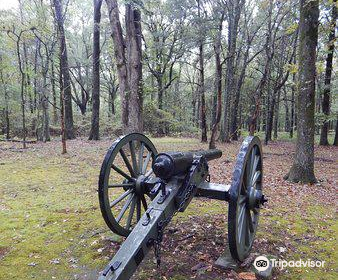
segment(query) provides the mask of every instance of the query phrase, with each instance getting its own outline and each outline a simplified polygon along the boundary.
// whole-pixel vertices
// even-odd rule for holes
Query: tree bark
[[[296,82],[296,74],[293,74],[292,77],[291,98],[291,109],[290,126],[289,137],[292,138],[293,138],[295,123],[295,100]]]
[[[336,7],[337,0],[334,0],[332,6],[332,12],[330,25],[330,29],[328,47],[328,51],[326,59],[326,64],[324,84],[323,94],[322,101],[322,109],[324,116],[325,114],[325,119],[322,125],[320,137],[320,145],[329,145],[328,139],[328,135],[329,125],[328,119],[330,112],[330,98],[332,69],[333,63],[333,58],[335,43],[335,34],[337,15],[337,5]]]
[[[286,176],[286,179],[292,182],[315,183],[316,179],[314,173],[314,122],[315,90],[316,60],[316,50],[318,39],[318,28],[319,6],[318,1],[308,0],[300,0],[300,21],[299,26],[300,30],[299,51],[299,81],[298,96],[297,100],[298,104],[297,140],[294,162],[289,172]]]
[[[143,117],[142,113],[143,103],[143,99],[142,64],[142,44],[141,37],[142,39],[141,26],[141,15],[140,10],[130,4],[126,4],[126,34],[127,32],[126,40],[126,44],[128,72],[128,77],[130,93],[129,102],[128,131],[129,132],[143,132]]]
[[[243,0],[227,0],[228,20],[228,46],[226,68],[225,95],[224,93],[224,111],[223,132],[221,136],[222,142],[230,142],[230,129],[231,125],[229,121],[234,120],[235,114],[237,120],[237,113],[232,113],[233,111],[239,109],[234,107],[234,102],[236,102],[235,93],[235,60],[237,41],[238,26],[242,8],[245,1]]]
[[[62,5],[60,0],[53,0],[53,3],[55,11],[55,19],[57,23],[59,44],[60,50],[60,70],[62,73],[63,82],[64,100],[64,111],[65,133],[67,139],[75,139],[75,133],[73,119],[72,101],[71,88],[69,68],[68,63],[68,59],[64,26],[64,17],[62,13]]]
[[[9,110],[9,98],[7,88],[5,82],[4,83],[3,72],[1,68],[0,73],[1,83],[2,83],[4,90],[4,98],[5,102],[4,115],[5,119],[6,133],[6,138],[7,140],[10,139],[10,127]],[[1,58],[0,56],[0,60],[1,62]]]
[[[222,14],[218,30],[217,38],[216,38],[214,46],[215,54],[215,70],[216,68],[215,77],[215,90],[217,93],[217,97],[216,101],[217,107],[215,116],[215,120],[213,124],[209,145],[209,149],[215,149],[216,147],[215,143],[218,127],[221,119],[222,105],[222,67],[220,58],[221,50],[221,41],[222,29],[223,19],[224,15]]]
[[[336,146],[338,146],[338,118],[336,121],[335,132],[335,136],[333,145]]]
[[[275,106],[274,114],[273,125],[273,138],[276,140],[278,136],[279,119],[279,111],[280,95],[280,90],[278,90],[277,94],[277,98]]]
[[[199,94],[201,102],[200,111],[200,115],[201,127],[200,125],[201,131],[201,142],[207,142],[207,134],[206,113],[206,106],[205,95],[204,74],[204,57],[203,44],[201,41],[199,48]]]
[[[94,8],[94,12],[93,35],[93,52],[92,57],[93,61],[92,82],[92,107],[91,128],[89,138],[89,140],[99,140],[99,125],[100,103],[100,30],[101,10],[102,0],[93,0]]]
[[[53,106],[52,104],[53,110],[53,123],[54,125],[57,124],[58,120],[57,107],[57,99],[56,95],[55,80],[54,60],[52,58],[51,63],[51,76],[50,81],[52,86],[52,90]]]
[[[117,2],[116,0],[105,0],[108,8],[108,13],[112,32],[112,36],[114,47],[114,54],[116,63],[119,82],[119,90],[121,99],[122,115],[122,128],[125,133],[128,128],[128,103],[130,92],[128,81],[127,64],[126,59],[126,55],[125,50],[126,46],[119,17],[119,12]]]
[[[283,90],[284,94],[283,99],[284,97],[284,102],[285,114],[285,125],[284,130],[285,132],[289,132],[290,130],[290,120],[289,107],[287,97],[287,92],[285,88]]]

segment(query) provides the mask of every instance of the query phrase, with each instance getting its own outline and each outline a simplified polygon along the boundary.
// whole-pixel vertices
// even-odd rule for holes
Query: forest
[[[264,152],[264,186],[271,203],[262,209],[263,218],[252,249],[257,252],[290,259],[317,257],[331,265],[319,270],[275,270],[271,279],[336,279],[332,266],[336,265],[336,254],[332,250],[338,232],[334,216],[337,175],[338,116],[337,41],[337,0],[66,0],[1,0],[0,7],[0,220],[5,221],[0,227],[0,279],[33,277],[40,280],[52,275],[52,279],[96,279],[102,267],[113,255],[124,239],[113,235],[101,220],[97,199],[97,180],[104,154],[116,138],[134,132],[146,134],[161,150],[221,149],[223,157],[210,164],[216,182],[230,180],[239,147],[245,137],[257,135],[261,140]],[[198,200],[192,203],[192,208],[175,219],[169,230],[172,235],[164,244],[164,270],[158,274],[152,261],[147,259],[135,279],[259,279],[250,269],[254,256],[237,270],[223,271],[213,267],[216,252],[223,248],[224,222],[218,221],[225,216],[219,203]],[[191,256],[186,252],[180,257],[181,267],[170,253],[182,243],[191,250]],[[203,227],[204,222],[211,227],[215,242],[206,242],[209,233]],[[36,249],[23,243],[31,237]],[[22,265],[17,271],[10,271],[14,264]],[[194,253],[198,255],[197,263],[192,261]],[[59,231],[60,224],[66,228],[63,232]],[[138,151],[142,160],[144,151]]]
[[[155,136],[197,135],[203,142],[219,140],[223,142],[236,141],[245,131],[261,132],[265,143],[278,138],[294,138],[297,127],[297,90],[299,78],[297,47],[299,43],[299,17],[297,1],[146,1],[133,1],[124,5],[113,1],[94,1],[28,1],[20,0],[15,10],[1,10],[1,130],[4,139],[27,139],[41,141],[50,141],[51,137],[60,137],[63,123],[66,140],[84,136],[94,140],[119,132],[142,131]],[[336,75],[333,60],[336,23],[336,1],[322,1],[320,5],[318,40],[316,56],[315,132],[321,145],[337,144],[337,128]]]

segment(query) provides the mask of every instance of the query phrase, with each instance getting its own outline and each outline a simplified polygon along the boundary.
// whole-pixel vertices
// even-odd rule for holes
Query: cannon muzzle
[[[175,152],[159,153],[153,162],[153,166],[152,167],[154,172],[156,176],[162,179],[167,180],[176,175],[180,175],[186,173],[189,169],[193,163],[194,157],[202,156],[208,161],[216,159],[222,157],[222,151],[217,149],[213,149],[209,150],[199,151],[179,152]]]

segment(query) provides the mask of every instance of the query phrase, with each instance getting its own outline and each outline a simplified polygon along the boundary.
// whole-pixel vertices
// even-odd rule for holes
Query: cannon
[[[262,186],[263,168],[261,143],[258,137],[250,136],[244,140],[239,151],[234,169],[231,185],[211,183],[208,162],[221,157],[223,153],[217,149],[201,151],[177,152],[158,153],[154,145],[145,135],[138,133],[131,133],[116,140],[109,149],[103,161],[100,173],[98,193],[101,212],[106,224],[113,232],[126,238],[115,255],[99,276],[99,280],[125,280],[131,277],[147,253],[153,248],[158,266],[160,262],[161,244],[165,228],[176,213],[184,211],[194,197],[204,197],[228,202],[228,240],[231,256],[236,261],[241,262],[250,254],[257,228],[261,206],[267,201],[264,196]]]

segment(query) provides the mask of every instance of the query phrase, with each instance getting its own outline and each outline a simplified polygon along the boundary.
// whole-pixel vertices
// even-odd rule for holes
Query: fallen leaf
[[[255,280],[257,279],[255,273],[251,272],[242,272],[238,274],[239,278],[245,280]]]

